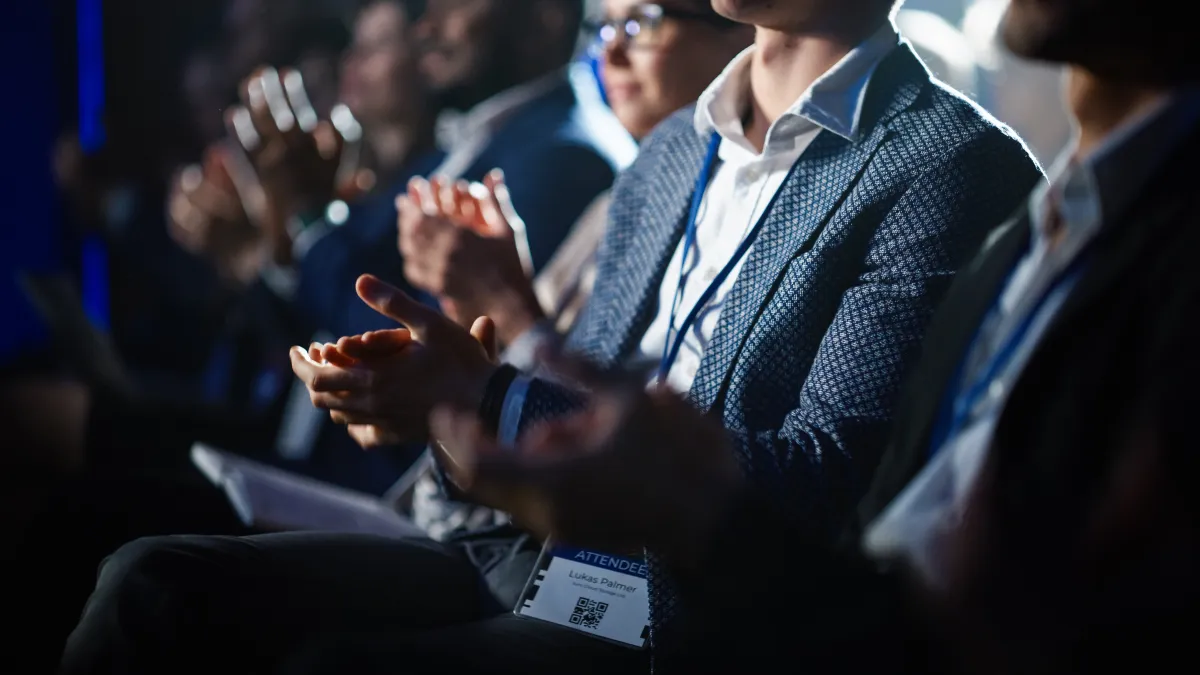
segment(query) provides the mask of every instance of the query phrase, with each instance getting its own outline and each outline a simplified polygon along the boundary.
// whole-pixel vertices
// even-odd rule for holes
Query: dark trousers
[[[127,673],[278,673],[286,675],[440,673],[635,673],[648,671],[647,654],[615,646],[555,625],[515,617],[510,611],[535,562],[538,546],[506,528],[444,544],[426,540],[394,540],[354,535],[297,533],[242,537],[165,537],[139,540],[118,550],[103,566],[97,588],[67,646],[60,672],[64,675]]]
[[[95,583],[100,562],[124,544],[139,537],[184,532],[199,534],[237,534],[246,532],[223,494],[195,470],[188,472],[161,471],[87,476],[60,482],[44,500],[38,514],[8,541],[3,557],[3,607],[17,629],[1,631],[0,652],[20,665],[8,671],[0,662],[0,672],[18,672],[32,675],[54,672],[65,640],[75,625]]]

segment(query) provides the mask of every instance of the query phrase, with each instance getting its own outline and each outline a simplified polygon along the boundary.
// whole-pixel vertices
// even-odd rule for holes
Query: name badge
[[[550,622],[605,640],[635,648],[645,648],[649,635],[649,599],[647,585],[647,565],[643,559],[622,557],[594,551],[558,546],[548,541],[514,611],[518,616]]]

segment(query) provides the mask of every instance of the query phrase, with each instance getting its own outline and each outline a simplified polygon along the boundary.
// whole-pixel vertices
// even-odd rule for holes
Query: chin
[[[787,0],[712,0],[712,7],[718,14],[736,22],[753,25],[757,25],[772,15],[778,12],[776,5],[785,4],[783,11],[786,13]]]

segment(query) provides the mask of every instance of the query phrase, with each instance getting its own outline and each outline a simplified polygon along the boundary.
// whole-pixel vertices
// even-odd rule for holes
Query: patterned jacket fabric
[[[816,534],[832,538],[865,490],[885,444],[901,381],[917,355],[925,327],[956,272],[975,252],[988,232],[1017,210],[1042,174],[1020,139],[981,110],[934,79],[904,42],[881,63],[869,86],[857,142],[822,130],[789,177],[729,296],[688,398],[697,407],[721,418],[747,476],[785,514]],[[567,341],[567,348],[608,368],[629,360],[655,314],[665,270],[686,228],[686,216],[707,146],[692,125],[694,110],[688,107],[663,123],[644,144],[638,159],[615,185],[608,231],[599,254],[596,290]],[[526,396],[521,429],[579,407],[584,397],[552,382],[534,379]],[[650,552],[652,638],[657,652],[679,607],[667,571]]]

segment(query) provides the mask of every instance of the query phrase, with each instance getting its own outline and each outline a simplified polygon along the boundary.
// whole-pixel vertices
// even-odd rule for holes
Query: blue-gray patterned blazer
[[[904,42],[881,63],[868,88],[858,142],[824,130],[799,159],[729,295],[689,396],[694,405],[721,417],[748,477],[788,515],[832,536],[864,491],[885,443],[901,380],[917,355],[926,324],[957,270],[974,254],[987,232],[1013,214],[1042,175],[1020,140],[964,98],[933,79]],[[638,160],[617,180],[607,235],[600,252],[594,296],[568,339],[568,348],[608,367],[630,358],[655,314],[664,273],[685,229],[688,209],[708,140],[697,136],[690,107],[664,122],[644,144]],[[523,409],[522,427],[580,405],[580,396],[549,382],[532,382]],[[667,578],[651,555],[652,634],[659,647],[662,627],[678,609]]]

